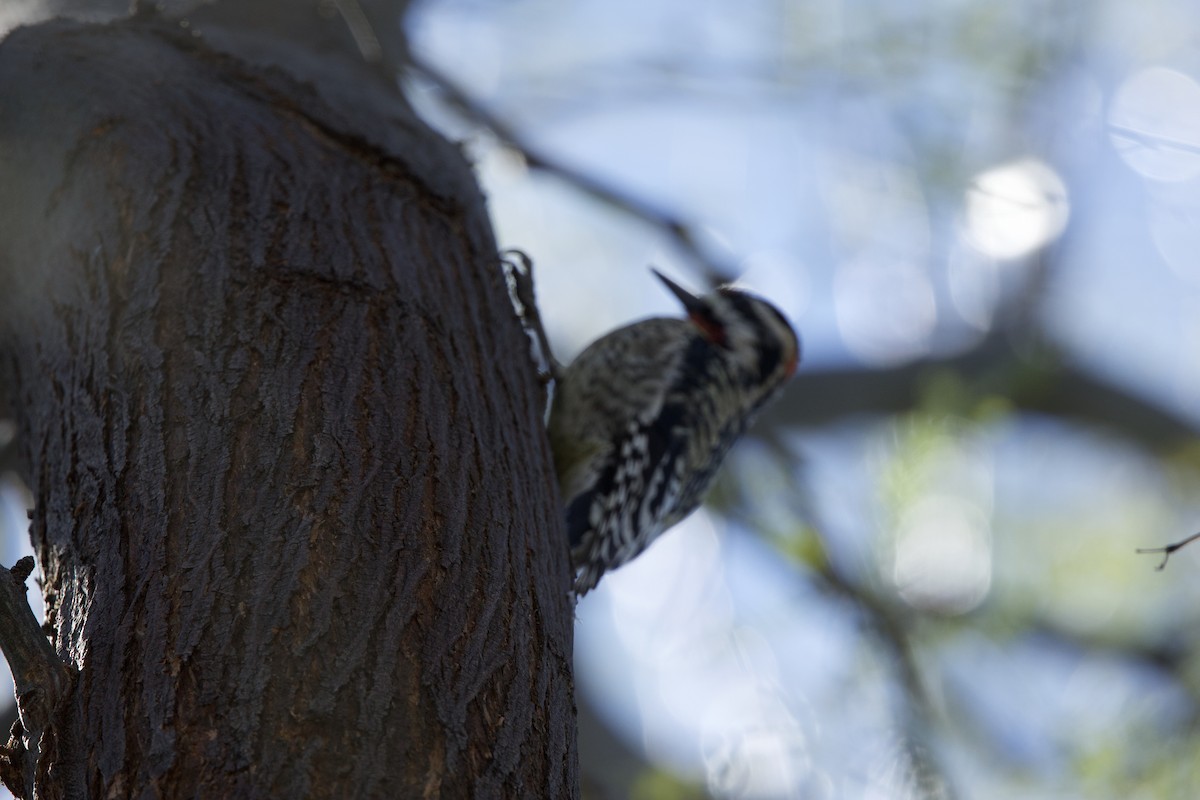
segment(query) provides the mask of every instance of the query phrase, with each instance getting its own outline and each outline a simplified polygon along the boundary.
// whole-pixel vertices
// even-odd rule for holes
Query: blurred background
[[[1190,798],[1200,795],[1200,543],[1171,557],[1135,553],[1200,531],[1200,6],[1192,0],[994,3],[983,0],[655,0],[427,0],[406,21],[419,71],[407,81],[425,116],[463,145],[476,164],[502,247],[523,247],[535,260],[539,304],[557,355],[565,361],[605,331],[647,315],[677,315],[676,303],[646,269],[651,264],[695,289],[733,278],[776,302],[802,331],[805,359],[788,392],[732,453],[708,505],[578,604],[576,659],[585,791],[593,798]]]
[[[801,330],[805,354],[796,380],[732,453],[708,504],[633,563],[610,575],[577,606],[576,665],[585,797],[647,800],[693,798],[1193,798],[1200,792],[1200,542],[1171,556],[1135,553],[1200,531],[1200,6],[1193,0],[1012,0],[704,0],[423,0],[403,19],[417,65],[403,82],[426,118],[463,146],[476,166],[502,247],[521,247],[535,259],[539,304],[558,358],[568,360],[599,334],[638,318],[679,313],[648,265],[697,290],[732,279],[773,300]],[[23,493],[11,478],[0,489],[6,565],[27,551]]]

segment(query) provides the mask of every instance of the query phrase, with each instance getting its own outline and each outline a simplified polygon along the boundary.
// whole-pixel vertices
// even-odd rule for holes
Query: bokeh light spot
[[[902,516],[897,534],[892,577],[898,593],[910,606],[950,614],[960,614],[975,608],[986,596],[991,585],[992,561],[989,526],[986,516],[976,505],[956,497],[933,495],[918,502]]]
[[[1200,175],[1200,86],[1191,77],[1173,69],[1157,67],[1140,71],[1124,81],[1116,92],[1109,115],[1110,136],[1116,150],[1130,167],[1146,178],[1161,181],[1181,181]]]
[[[1065,186],[1056,172],[1044,163],[1035,159],[1021,159],[983,172],[976,177],[966,197],[966,237],[970,244],[984,254],[1001,259],[1017,258],[1028,254],[1054,240],[1064,230],[1069,214],[1069,205]]]

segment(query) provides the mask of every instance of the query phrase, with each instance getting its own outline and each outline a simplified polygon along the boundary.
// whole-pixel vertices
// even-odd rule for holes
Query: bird
[[[576,596],[588,593],[605,573],[635,558],[663,533],[693,512],[701,503],[730,447],[760,412],[779,393],[800,364],[801,342],[792,326],[773,304],[749,292],[727,285],[701,295],[692,294],[658,270],[650,270],[683,306],[683,318],[648,318],[610,332],[589,345],[565,368],[552,364],[556,378],[547,432],[563,499]]]

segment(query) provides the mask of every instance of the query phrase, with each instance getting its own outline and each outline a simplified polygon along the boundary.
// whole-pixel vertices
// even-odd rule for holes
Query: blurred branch
[[[790,384],[784,399],[770,407],[762,418],[760,432],[782,426],[817,427],[857,415],[882,415],[905,412],[917,407],[929,380],[942,372],[960,376],[977,394],[1001,396],[1021,411],[1049,414],[1106,430],[1161,455],[1200,435],[1198,427],[1179,413],[1140,396],[1051,352],[1022,353],[1007,335],[996,332],[965,353],[929,357],[898,366],[879,368],[856,366],[819,370],[801,370]]]
[[[810,571],[814,586],[825,595],[848,603],[856,609],[865,628],[886,656],[893,669],[903,703],[897,725],[903,736],[906,756],[914,771],[915,789],[927,800],[951,800],[956,794],[944,768],[938,763],[929,744],[936,721],[936,713],[917,662],[911,635],[917,616],[899,604],[861,584],[828,557],[827,537],[806,481],[801,481],[787,499],[795,519],[804,521],[820,551],[801,558],[793,552],[791,557]],[[747,530],[762,530],[762,525],[754,518],[756,503],[744,494],[741,499],[722,509],[722,514],[739,520]],[[794,470],[795,455],[780,444],[781,438],[767,439],[767,445],[777,468],[791,474]]]
[[[1187,694],[1192,702],[1183,710],[1177,723],[1184,730],[1194,730],[1200,722],[1200,695],[1194,681],[1188,680],[1184,672],[1195,657],[1196,624],[1182,625],[1148,642],[1132,636],[1127,639],[1114,639],[1099,632],[1074,629],[1041,615],[1028,616],[1018,613],[1014,623],[1011,609],[993,607],[991,616],[1009,618],[1009,624],[1024,637],[1038,640],[1038,650],[1057,648],[1090,659],[1103,658],[1134,662],[1169,674],[1174,685]],[[943,680],[942,694],[957,724],[970,733],[977,746],[987,749],[992,760],[1009,760],[1010,745],[1005,741],[1009,736],[993,729],[984,716],[977,713],[966,686],[955,680]],[[967,629],[996,640],[976,614],[969,617],[939,620],[940,625],[954,632]]]
[[[202,4],[189,4],[176,8],[155,3],[139,2],[136,8],[145,15],[163,14],[168,18],[186,18],[193,29],[208,31],[214,27],[243,34],[254,34],[273,41],[303,42],[325,51],[356,55],[389,82],[394,80],[406,58],[405,27],[401,24],[411,0],[306,0],[302,2],[282,3],[277,0],[219,0]]]
[[[410,59],[410,68],[436,87],[447,104],[465,118],[487,129],[506,146],[521,154],[529,168],[542,171],[563,181],[596,200],[656,228],[700,268],[705,280],[713,286],[727,282],[734,276],[734,269],[722,263],[702,246],[697,230],[679,217],[661,209],[590,174],[556,159],[527,140],[511,124],[485,107],[464,88],[437,68],[413,55]]]
[[[1072,628],[1041,613],[1024,619],[1019,624],[1022,635],[1039,636],[1056,642],[1061,646],[1093,656],[1105,656],[1132,660],[1171,674],[1181,688],[1189,694],[1197,704],[1190,712],[1193,717],[1200,717],[1200,687],[1181,675],[1195,656],[1198,629],[1196,623],[1183,621],[1151,639],[1142,639],[1133,634],[1124,639],[1105,636],[1102,631]],[[997,613],[1005,615],[1004,609],[997,609]],[[979,625],[971,625],[977,631]]]
[[[370,64],[380,64],[383,60],[383,50],[373,25],[358,0],[332,0],[353,39],[364,61]]]
[[[1138,130],[1117,124],[1110,123],[1108,127],[1113,135],[1133,142],[1142,147],[1154,150],[1172,150],[1196,154],[1200,154],[1200,144],[1190,141],[1178,139],[1158,134]]]
[[[917,665],[909,632],[913,619],[894,604],[858,585],[830,561],[825,560],[816,571],[818,588],[852,603],[862,614],[868,628],[888,655],[896,671],[904,700],[902,729],[905,733],[907,755],[916,771],[915,780],[921,795],[929,800],[950,800],[955,794],[942,766],[937,763],[928,744],[929,734],[934,728],[934,710]],[[823,535],[814,529],[814,534],[823,540]]]

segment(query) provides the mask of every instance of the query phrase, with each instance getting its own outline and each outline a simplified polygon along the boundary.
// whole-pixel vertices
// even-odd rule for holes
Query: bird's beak
[[[706,310],[700,300],[694,295],[690,293],[672,280],[654,268],[650,268],[653,273],[681,302],[690,316],[702,313]]]
[[[705,301],[688,292],[669,278],[651,267],[651,270],[680,301],[684,306],[690,321],[697,327],[704,337],[714,344],[722,347],[726,346],[726,330],[714,315],[711,306]]]

